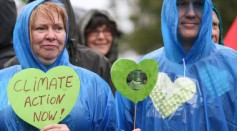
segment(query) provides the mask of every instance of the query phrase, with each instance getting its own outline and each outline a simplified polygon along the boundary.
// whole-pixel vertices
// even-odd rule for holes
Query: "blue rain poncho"
[[[137,103],[136,116],[136,128],[141,128],[142,131],[237,131],[237,52],[229,48],[216,44],[211,40],[212,22],[212,5],[211,0],[205,0],[201,26],[199,33],[189,52],[186,52],[177,38],[178,11],[176,5],[176,0],[164,0],[162,11],[162,32],[164,43],[164,47],[154,51],[144,56],[142,59],[151,58],[157,61],[159,65],[159,73],[157,83],[150,95],[144,101]],[[134,111],[136,105],[117,92],[116,95],[116,99],[118,126],[121,130],[128,131],[133,129]]]
[[[78,67],[74,66],[69,63],[69,59],[67,51],[64,49],[63,51],[54,63],[48,67],[45,67],[31,50],[29,33],[29,29],[28,27],[31,13],[37,5],[41,4],[44,0],[38,0],[25,6],[15,26],[14,33],[14,48],[18,59],[20,63],[20,65],[13,66],[0,71],[0,122],[1,120],[0,127],[1,130],[17,131],[26,131],[39,130],[25,122],[16,115],[13,110],[8,100],[7,93],[7,88],[9,81],[13,76],[15,74],[24,69],[31,68],[36,68],[46,72],[50,69],[57,66],[61,65],[68,66],[75,70],[78,75],[80,79],[80,91],[79,96],[74,106],[69,115],[60,122],[62,124],[66,124],[70,130],[75,131],[89,131],[93,130],[100,131],[108,130],[110,131],[116,129],[116,122],[115,105],[113,96],[111,92],[107,83],[101,78],[97,75],[85,69]],[[56,2],[60,4],[57,0]]]

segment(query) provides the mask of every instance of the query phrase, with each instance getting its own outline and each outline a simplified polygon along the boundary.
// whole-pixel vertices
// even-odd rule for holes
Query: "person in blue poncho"
[[[45,127],[41,130],[56,130],[87,131],[91,130],[98,131],[111,131],[116,130],[117,125],[116,122],[115,105],[113,96],[107,83],[100,77],[94,73],[82,68],[74,66],[70,64],[68,54],[65,48],[68,36],[68,21],[66,12],[60,2],[56,0],[49,1],[37,0],[25,6],[17,21],[15,26],[13,39],[15,53],[21,65],[13,66],[0,71],[0,121],[1,119],[0,128],[2,130],[9,130],[14,131],[19,130],[23,131],[28,130],[40,130],[35,127],[22,120],[13,110],[9,102],[7,95],[7,87],[10,80],[14,75],[22,70],[30,68],[36,68],[46,72],[54,67],[62,65],[72,68],[78,75],[80,79],[80,92],[76,102],[70,113],[58,124],[56,123]]]
[[[136,115],[136,119],[135,128],[145,131],[231,131],[237,131],[237,70],[236,66],[237,62],[237,52],[229,48],[214,43],[211,36],[212,32],[212,4],[211,0],[164,0],[163,3],[161,19],[162,33],[165,46],[146,55],[141,59],[151,58],[157,61],[159,65],[158,79],[156,85],[148,97],[141,102],[138,102],[135,108],[133,103],[118,92],[116,94],[116,102],[118,125],[120,130],[128,131],[134,129],[134,116]],[[136,114],[134,112],[136,108]]]

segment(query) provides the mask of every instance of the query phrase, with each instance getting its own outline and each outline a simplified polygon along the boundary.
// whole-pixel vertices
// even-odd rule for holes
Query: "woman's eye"
[[[35,31],[40,32],[44,32],[45,30],[45,28],[43,27],[37,27],[36,26]]]
[[[58,27],[57,30],[62,30],[63,28],[62,27]]]
[[[57,26],[56,29],[56,31],[60,31],[65,29],[61,26]]]
[[[36,30],[37,30],[41,31],[45,29],[42,27],[37,27]]]

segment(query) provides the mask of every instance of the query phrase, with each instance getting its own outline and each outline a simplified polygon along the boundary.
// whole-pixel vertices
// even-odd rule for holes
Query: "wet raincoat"
[[[200,31],[192,47],[189,52],[186,52],[178,40],[177,35],[178,13],[176,5],[176,0],[164,0],[162,11],[162,32],[164,43],[164,47],[145,55],[143,59],[150,58],[155,59],[159,65],[159,73],[157,83],[149,96],[144,101],[137,103],[136,116],[136,128],[141,128],[142,131],[225,131],[237,131],[237,80],[237,52],[229,48],[216,44],[211,40],[212,24],[212,4],[211,0],[205,0],[203,13]],[[118,124],[120,130],[128,131],[133,129],[134,111],[134,104],[117,92],[116,95],[116,100]]]
[[[75,70],[78,75],[80,79],[80,91],[79,96],[73,108],[68,116],[59,123],[66,124],[70,130],[75,131],[81,130],[82,131],[98,130],[102,131],[107,130],[115,130],[116,126],[115,108],[114,99],[112,94],[107,83],[100,77],[94,73],[82,68],[74,66],[70,64],[68,54],[65,48],[53,64],[48,67],[43,65],[32,51],[30,44],[29,30],[28,26],[31,12],[33,11],[35,7],[45,0],[37,0],[26,5],[18,19],[14,31],[14,49],[16,52],[16,56],[20,63],[20,65],[13,66],[0,71],[0,118],[1,122],[0,125],[0,129],[5,130],[18,131],[35,130],[39,130],[25,122],[16,115],[13,110],[8,100],[7,95],[7,86],[9,81],[13,76],[15,74],[24,69],[31,68],[36,68],[46,72],[54,67],[61,65],[68,66]],[[55,0],[55,2],[59,3],[59,1]],[[68,31],[67,34],[68,37]]]

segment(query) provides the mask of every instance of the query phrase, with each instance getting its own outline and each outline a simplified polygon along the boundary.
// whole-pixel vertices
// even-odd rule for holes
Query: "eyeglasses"
[[[101,33],[105,36],[107,37],[112,36],[112,33],[110,29],[106,28],[100,28],[98,29],[97,27],[97,29],[90,31],[88,31],[88,34],[89,36],[98,37],[100,34]]]

